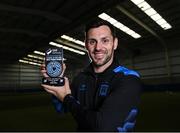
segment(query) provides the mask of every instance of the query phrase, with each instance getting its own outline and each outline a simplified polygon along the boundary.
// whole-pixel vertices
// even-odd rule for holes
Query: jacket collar
[[[88,67],[85,68],[83,72],[89,74],[93,75],[94,76],[98,75],[105,76],[108,74],[112,74],[113,73],[113,69],[117,67],[118,65],[119,67],[119,65],[118,61],[114,60],[113,60],[112,64],[106,69],[102,72],[100,73],[95,73],[93,67],[92,63],[89,64]]]

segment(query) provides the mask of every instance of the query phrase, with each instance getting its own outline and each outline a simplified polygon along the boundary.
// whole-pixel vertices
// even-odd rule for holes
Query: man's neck
[[[96,73],[102,73],[103,72],[112,64],[113,60],[111,60],[102,66],[97,66],[93,65],[94,71]]]

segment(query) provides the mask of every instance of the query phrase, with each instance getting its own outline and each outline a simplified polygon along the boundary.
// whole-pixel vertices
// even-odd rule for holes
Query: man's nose
[[[96,50],[100,50],[102,46],[101,42],[97,42],[95,48]]]

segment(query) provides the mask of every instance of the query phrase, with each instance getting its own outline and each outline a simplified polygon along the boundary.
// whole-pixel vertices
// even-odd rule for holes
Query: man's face
[[[86,44],[86,48],[88,51],[89,55],[92,60],[93,64],[98,67],[102,66],[108,63],[110,64],[112,62],[114,54],[114,51],[117,47],[117,38],[114,39],[112,35],[111,31],[109,27],[105,25],[99,27],[90,29],[87,33]]]

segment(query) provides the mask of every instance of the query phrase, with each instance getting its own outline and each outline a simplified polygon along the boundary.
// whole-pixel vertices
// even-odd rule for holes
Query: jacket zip
[[[97,89],[98,85],[97,87],[98,83],[98,75],[96,73],[95,78],[95,84],[94,89],[95,87],[94,100],[94,104],[93,102],[94,106],[93,104],[94,109],[96,109],[97,99],[98,91],[98,87]]]

